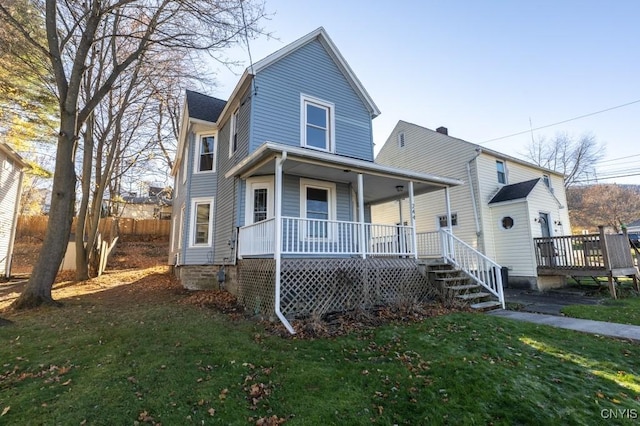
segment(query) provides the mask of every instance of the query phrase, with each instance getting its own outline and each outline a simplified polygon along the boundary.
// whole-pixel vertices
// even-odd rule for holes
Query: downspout
[[[479,217],[476,200],[471,173],[471,169],[470,166],[472,162],[476,160],[478,156],[482,153],[482,150],[478,148],[477,153],[472,159],[467,162],[466,166],[471,198],[473,207],[473,210],[476,228],[476,236],[479,238],[482,231],[480,224]]]
[[[20,206],[19,207],[24,175],[24,172],[21,168],[20,174],[16,196],[14,212],[13,218],[13,222],[8,248],[7,255],[5,261],[5,277],[10,279],[13,256],[14,241],[16,236]]]
[[[282,205],[282,167],[287,158],[287,152],[283,151],[280,157],[276,157],[275,164],[275,196],[274,217],[275,215],[274,244],[275,272],[275,313],[290,334],[295,334],[295,330],[284,316],[280,310],[281,288],[281,266],[282,236],[282,215],[281,211]]]

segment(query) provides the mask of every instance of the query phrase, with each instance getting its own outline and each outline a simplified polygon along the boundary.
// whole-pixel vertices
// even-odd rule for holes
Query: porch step
[[[471,304],[470,307],[471,309],[479,311],[486,311],[501,308],[501,303],[497,301],[491,300],[492,301],[487,301]]]
[[[477,289],[481,287],[480,285],[476,284],[467,284],[465,285],[460,285],[448,286],[446,287],[448,290],[460,292],[467,290]]]
[[[462,285],[468,282],[469,282],[469,278],[465,276],[458,276],[460,277],[455,277],[437,278],[434,280],[446,285],[452,283],[460,283],[460,285]]]
[[[462,300],[468,301],[473,300],[482,299],[491,295],[490,293],[482,292],[479,292],[475,293],[470,293],[460,294],[456,296],[458,298]]]

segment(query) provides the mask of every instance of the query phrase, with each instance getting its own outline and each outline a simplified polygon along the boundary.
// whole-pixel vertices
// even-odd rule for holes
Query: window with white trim
[[[191,216],[191,227],[190,246],[194,247],[201,246],[212,246],[213,214],[213,199],[209,198],[197,198],[193,200]]]
[[[501,184],[506,184],[507,180],[506,175],[506,171],[505,162],[500,160],[496,160],[497,181]]]
[[[446,214],[442,215],[438,215],[438,223],[440,228],[446,228],[447,226],[447,218]],[[451,213],[451,226],[457,226],[458,224],[457,213]]]
[[[232,115],[230,121],[230,128],[229,151],[229,158],[231,158],[237,149],[237,145],[238,131],[237,126],[239,109],[236,109]]]
[[[195,169],[196,173],[209,172],[215,172],[215,135],[199,135],[198,142]]]
[[[307,179],[300,179],[300,199],[301,217],[308,219],[307,224],[304,228],[304,238],[322,239],[331,238],[331,228],[327,221],[336,220],[337,209],[336,192],[336,187],[335,183],[311,180]]]
[[[334,151],[334,105],[330,103],[301,94],[301,142],[302,146],[315,149],[332,152]]]

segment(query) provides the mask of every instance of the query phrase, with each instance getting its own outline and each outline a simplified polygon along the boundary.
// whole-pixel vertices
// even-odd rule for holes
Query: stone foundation
[[[189,290],[210,290],[219,288],[218,273],[220,269],[220,265],[181,265],[174,268],[175,275],[180,280],[183,287]],[[237,294],[238,285],[237,282],[237,270],[235,265],[225,265],[225,280],[222,284],[222,288],[226,289],[233,294]]]

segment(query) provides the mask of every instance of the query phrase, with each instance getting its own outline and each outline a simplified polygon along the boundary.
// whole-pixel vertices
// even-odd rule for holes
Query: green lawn
[[[610,299],[605,301],[603,305],[574,305],[565,307],[562,312],[567,315],[573,317],[635,325],[640,326],[640,297],[630,297],[628,298],[614,300]]]
[[[92,295],[68,301],[63,309],[48,308],[7,317],[16,325],[0,328],[0,424],[76,425],[187,424],[254,424],[258,419],[275,416],[290,425],[440,424],[551,425],[633,424],[638,421],[625,418],[640,414],[640,347],[636,344],[472,313],[458,313],[408,325],[389,325],[339,338],[312,340],[285,339],[269,335],[255,323],[232,319],[212,311],[170,301],[145,304],[113,306],[103,305]],[[614,413],[618,419],[605,420]]]

